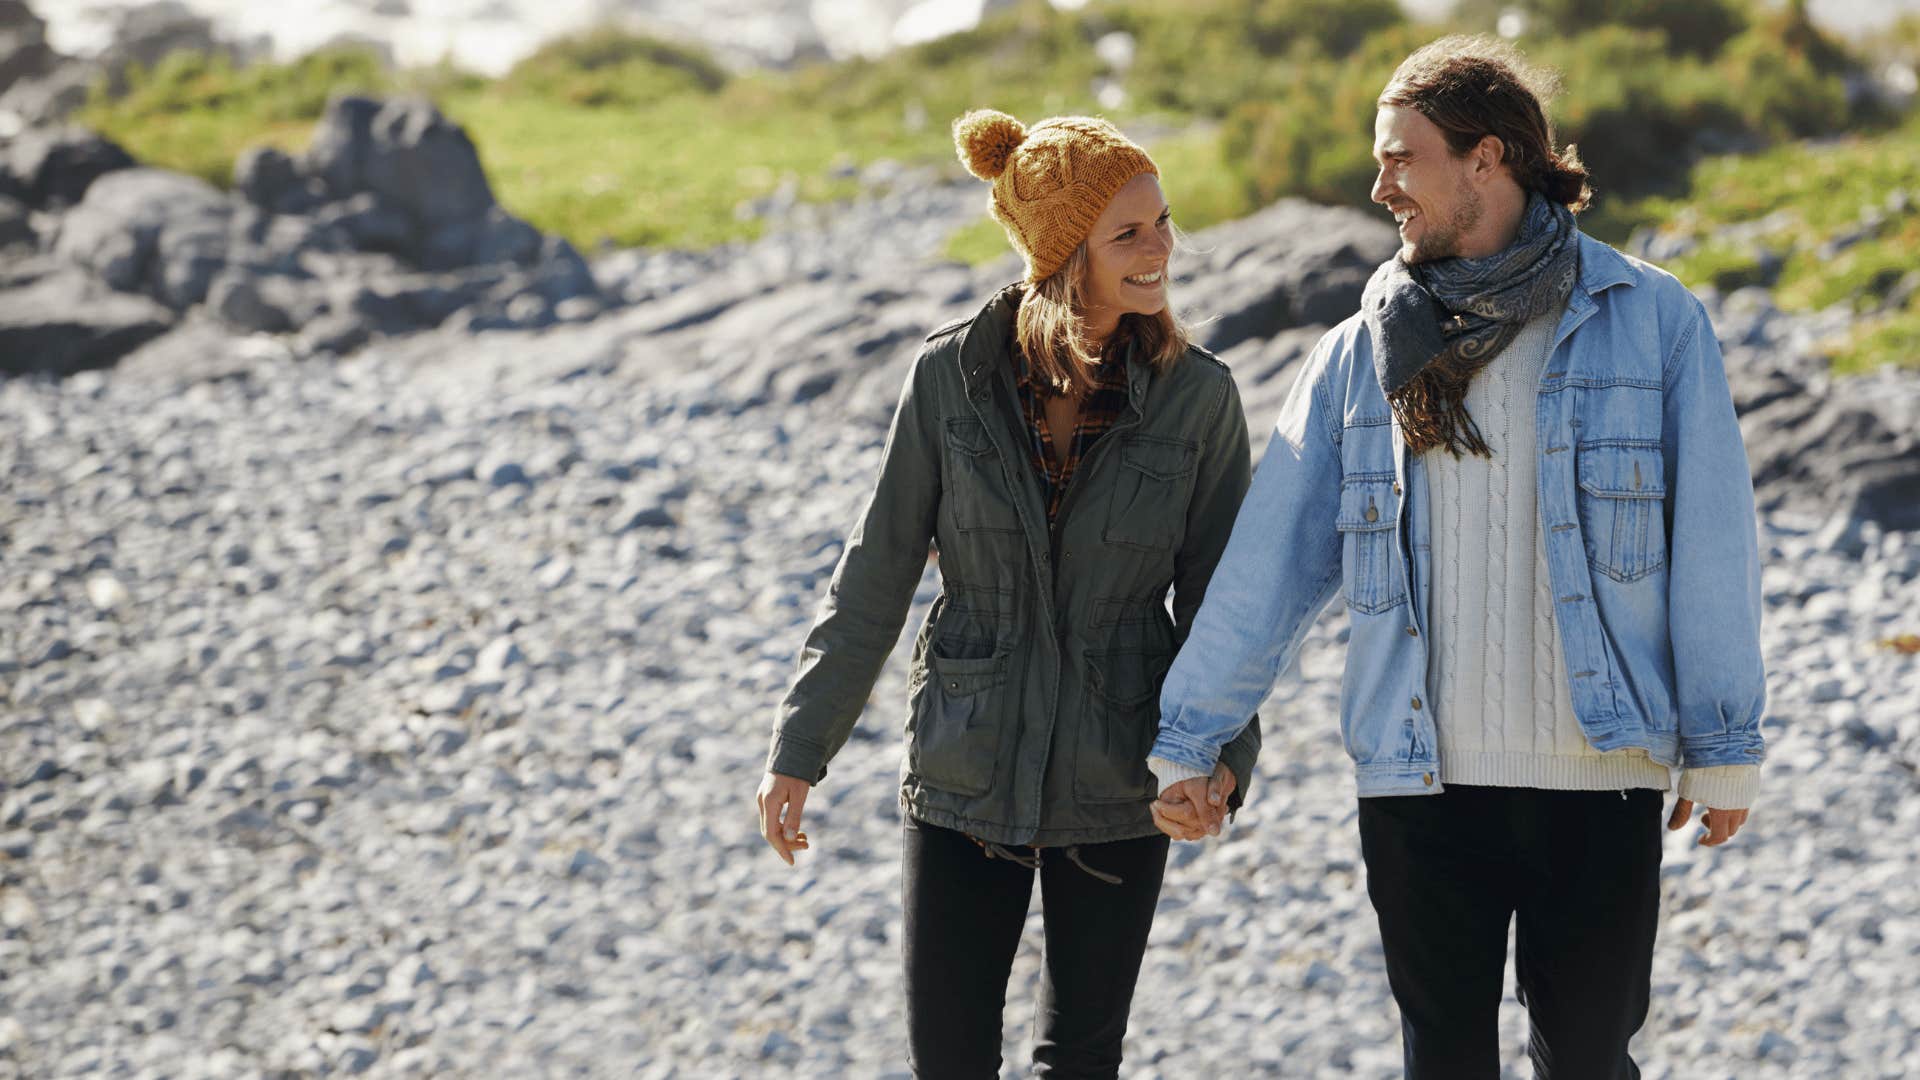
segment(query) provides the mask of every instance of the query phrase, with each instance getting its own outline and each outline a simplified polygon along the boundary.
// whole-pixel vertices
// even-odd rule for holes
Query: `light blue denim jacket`
[[[1579,273],[1537,390],[1538,504],[1575,715],[1589,742],[1601,752],[1642,747],[1661,764],[1683,768],[1759,763],[1766,686],[1760,648],[1760,569],[1751,478],[1718,345],[1703,306],[1673,276],[1581,235]],[[1343,591],[1352,617],[1340,708],[1343,740],[1356,768],[1360,796],[1438,793],[1441,787],[1428,686],[1426,587],[1432,573],[1426,488],[1420,457],[1410,455],[1375,376],[1368,332],[1357,314],[1321,338],[1292,389],[1187,641],[1165,679],[1154,756],[1204,771],[1255,713],[1330,598]]]

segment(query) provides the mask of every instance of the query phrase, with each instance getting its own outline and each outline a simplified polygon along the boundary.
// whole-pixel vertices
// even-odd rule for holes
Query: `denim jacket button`
[[[1371,505],[1366,510],[1364,516],[1368,522],[1374,522],[1378,520],[1379,515],[1377,509]]]
[[[1409,636],[1417,638],[1419,634],[1417,627],[1409,625],[1411,626],[1406,627],[1406,631]]]
[[[1420,697],[1414,696],[1411,701],[1411,706],[1416,712],[1422,709],[1422,703]]]
[[[1433,782],[1433,778],[1431,773],[1424,773],[1422,779],[1424,785],[1431,786]]]

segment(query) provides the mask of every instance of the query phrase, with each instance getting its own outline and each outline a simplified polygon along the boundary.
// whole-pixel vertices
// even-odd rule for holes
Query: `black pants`
[[[1034,875],[1033,868],[989,855],[965,834],[907,819],[903,869],[904,943],[910,1064],[917,1079],[998,1077],[1006,987],[1026,918]],[[1117,884],[1098,879],[1057,847],[1040,850],[1045,972],[1035,1023],[1035,1072],[1056,1077],[1117,1077],[1131,1000],[1150,931],[1169,848],[1168,837],[1158,836],[1081,846],[1075,852],[1086,868],[1123,879]],[[1032,848],[1013,848],[1013,852],[1032,857]]]
[[[1509,920],[1517,915],[1516,982],[1531,1025],[1529,1049],[1537,1077],[1557,1080],[1638,1078],[1626,1046],[1646,1017],[1659,899],[1662,793],[1650,790],[1578,792],[1450,786],[1440,795],[1360,799],[1359,825],[1371,899],[1378,914],[1390,984],[1402,1016],[1406,1074],[1410,1079],[1499,1077],[1497,1017],[1502,992]]]

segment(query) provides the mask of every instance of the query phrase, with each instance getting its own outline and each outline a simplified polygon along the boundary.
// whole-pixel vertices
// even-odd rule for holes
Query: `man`
[[[1446,38],[1407,58],[1376,102],[1374,200],[1393,212],[1404,246],[1368,283],[1361,310],[1321,339],[1293,387],[1192,632],[1163,685],[1161,730],[1149,761],[1165,792],[1154,811],[1164,830],[1187,839],[1218,830],[1222,810],[1205,788],[1219,749],[1252,716],[1337,588],[1352,614],[1340,723],[1358,775],[1360,836],[1411,1077],[1498,1076],[1497,1020],[1510,918],[1517,919],[1516,976],[1532,1027],[1530,1051],[1538,1077],[1636,1077],[1627,1042],[1645,1019],[1658,905],[1662,793],[1680,772],[1672,830],[1705,805],[1703,845],[1721,845],[1741,827],[1757,787],[1765,687],[1759,644],[1759,560],[1750,475],[1715,336],[1701,305],[1673,277],[1578,233],[1573,218],[1591,193],[1574,149],[1557,150],[1541,103],[1546,82],[1507,47],[1484,38]]]

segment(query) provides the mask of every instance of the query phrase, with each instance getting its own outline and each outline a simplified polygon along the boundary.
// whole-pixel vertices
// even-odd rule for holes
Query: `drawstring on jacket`
[[[1123,879],[1119,876],[1099,871],[1087,866],[1080,857],[1078,846],[1070,846],[1064,849],[1068,859],[1085,872],[1091,876],[1106,883],[1118,885],[1123,883]]]
[[[1041,849],[1033,847],[1031,855],[1024,855],[1001,844],[968,837],[980,846],[988,859],[1001,858],[1032,870],[1042,869],[1042,858]],[[1106,883],[1116,885],[1123,884],[1124,879],[1119,876],[1094,869],[1083,862],[1077,845],[1065,847],[1064,852],[1068,860],[1088,875]]]
[[[1020,854],[1000,844],[975,839],[976,844],[980,845],[988,858],[1001,858],[1036,871],[1041,868],[1041,857],[1037,848],[1031,856]]]

